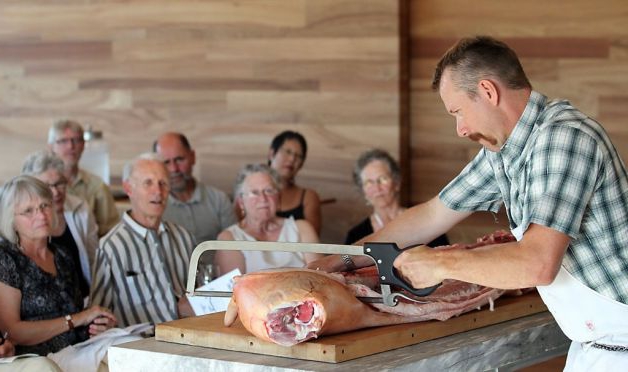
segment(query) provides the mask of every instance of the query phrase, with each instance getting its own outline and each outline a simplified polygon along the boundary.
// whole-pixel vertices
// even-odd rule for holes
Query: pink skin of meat
[[[229,326],[239,317],[244,327],[258,338],[285,346],[291,346],[325,334],[336,334],[364,328],[421,321],[435,319],[444,320],[494,302],[493,301],[507,291],[454,280],[446,280],[432,295],[418,299],[427,303],[403,301],[394,307],[378,304],[367,305],[358,300],[355,296],[381,297],[376,267],[372,266],[347,273],[328,273],[306,269],[291,268],[267,270],[236,277],[232,299],[225,314],[224,325]],[[438,249],[469,249],[492,243],[509,241],[515,238],[502,231],[480,238],[475,244],[440,247]]]

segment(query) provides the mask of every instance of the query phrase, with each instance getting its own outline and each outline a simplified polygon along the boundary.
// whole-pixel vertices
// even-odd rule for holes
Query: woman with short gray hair
[[[235,202],[240,208],[244,215],[242,220],[222,231],[218,236],[218,240],[274,241],[281,242],[306,242],[313,243],[318,242],[318,237],[312,225],[305,219],[296,220],[292,217],[284,218],[276,215],[279,198],[279,177],[275,170],[264,164],[248,164],[241,169],[236,178],[234,193]],[[252,272],[268,268],[287,267],[302,267],[307,263],[323,256],[311,253],[285,252],[244,251],[217,251],[214,260],[219,272],[223,274],[237,268],[241,273]]]
[[[57,222],[53,207],[53,196],[47,184],[33,177],[22,175],[9,180],[0,190],[0,267],[0,296],[2,303],[0,314],[0,323],[11,336],[11,340],[15,345],[16,354],[33,353],[44,355],[82,341],[111,327],[117,322],[111,311],[95,306],[83,311],[83,300],[78,285],[77,270],[69,252],[65,247],[48,242]]]
[[[79,282],[81,293],[84,298],[88,298],[91,281],[91,272],[98,243],[98,228],[89,206],[85,200],[67,193],[67,181],[64,174],[64,163],[60,158],[50,151],[42,150],[29,155],[24,162],[22,169],[23,174],[30,175],[44,182],[49,188],[52,194],[53,207],[58,223],[51,233],[51,241],[69,249],[76,266],[80,268],[83,275],[79,275]]]
[[[365,219],[357,225],[350,229],[345,240],[345,244],[351,244],[381,229],[386,224],[403,212],[405,208],[401,206],[399,199],[399,193],[401,185],[401,175],[399,165],[389,153],[381,149],[371,149],[361,154],[357,160],[353,172],[353,178],[354,182],[366,200],[366,204],[373,208],[372,213]],[[427,245],[433,246],[448,245],[449,243],[446,237],[443,235]]]

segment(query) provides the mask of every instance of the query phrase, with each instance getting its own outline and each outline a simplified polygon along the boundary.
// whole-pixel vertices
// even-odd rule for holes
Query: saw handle
[[[402,251],[395,243],[379,242],[368,242],[363,245],[364,254],[370,256],[374,260],[378,270],[379,276],[380,284],[385,285],[392,285],[400,287],[413,294],[413,295],[422,297],[430,294],[436,290],[442,283],[440,283],[431,287],[418,289],[414,288],[404,280],[398,276],[398,272],[396,268],[394,268],[393,263],[396,258]]]

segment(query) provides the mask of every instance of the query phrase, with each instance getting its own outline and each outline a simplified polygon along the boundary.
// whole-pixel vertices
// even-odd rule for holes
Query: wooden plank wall
[[[535,89],[551,97],[567,98],[582,111],[601,122],[611,136],[625,163],[628,158],[628,29],[628,3],[622,0],[607,0],[597,3],[584,0],[561,2],[534,0],[522,2],[481,0],[470,2],[466,1],[410,0],[411,106],[411,200],[416,203],[430,198],[452,179],[477,152],[479,146],[466,139],[456,138],[454,119],[446,113],[438,95],[429,90],[434,67],[442,53],[459,38],[479,34],[491,35],[504,40],[516,50]],[[491,216],[481,215],[474,218],[451,235],[468,239],[501,226],[506,226],[504,216],[500,216],[500,224],[495,224]]]
[[[351,184],[350,172],[356,155],[373,145],[399,153],[399,109],[398,74],[399,57],[398,2],[387,0],[220,0],[209,1],[107,0],[82,1],[0,0],[0,154],[0,181],[18,173],[25,155],[44,146],[49,125],[58,118],[73,118],[103,131],[111,149],[112,174],[119,177],[124,161],[148,149],[155,137],[166,129],[186,132],[196,150],[199,163],[197,173],[201,180],[230,192],[236,172],[246,162],[264,162],[271,137],[288,128],[305,134],[310,146],[307,160],[297,182],[317,190],[324,199],[335,198],[337,202],[324,206],[323,242],[339,242],[349,228],[366,214],[364,203]]]

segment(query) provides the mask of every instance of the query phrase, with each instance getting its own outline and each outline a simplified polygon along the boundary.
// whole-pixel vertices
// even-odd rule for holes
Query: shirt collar
[[[125,211],[122,216],[122,219],[134,232],[140,236],[145,240],[147,240],[148,233],[148,229],[137,222],[130,216],[130,211]],[[160,235],[167,230],[165,224],[161,221],[158,230],[159,235]]]
[[[525,147],[539,117],[543,111],[546,105],[547,97],[533,90],[531,93],[525,108],[515,127],[500,151],[503,158],[516,158],[521,155],[522,152]]]
[[[85,179],[85,175],[83,170],[81,169],[79,169],[71,185],[69,186],[73,187],[81,183],[86,183]]]

